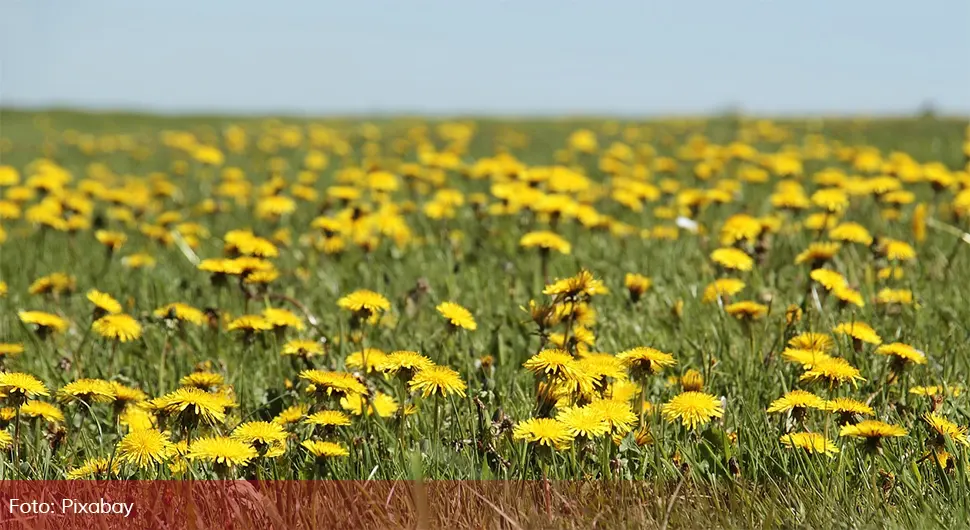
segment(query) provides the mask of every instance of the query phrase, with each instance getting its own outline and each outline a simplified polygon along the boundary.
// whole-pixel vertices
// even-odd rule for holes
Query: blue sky
[[[970,3],[966,0],[772,0],[346,0],[342,1],[168,0],[0,0],[0,105],[141,109],[168,112],[242,112],[310,114],[379,112],[521,114],[662,114],[711,112],[731,104],[758,113],[910,113],[926,100],[951,113],[970,114]]]

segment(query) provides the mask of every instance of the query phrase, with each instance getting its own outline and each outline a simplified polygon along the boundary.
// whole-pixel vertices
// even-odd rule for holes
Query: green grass
[[[819,236],[796,226],[808,213],[791,215],[754,271],[736,274],[748,284],[738,297],[768,303],[770,315],[754,324],[750,334],[716,305],[700,302],[702,289],[721,274],[709,258],[723,220],[734,213],[771,214],[768,198],[779,178],[743,186],[739,200],[702,209],[696,218],[709,235],[682,232],[676,241],[615,236],[563,219],[556,230],[572,244],[573,253],[549,258],[549,279],[567,277],[586,267],[609,286],[610,294],[592,299],[597,315],[594,351],[614,353],[641,345],[672,353],[679,364],[646,381],[646,398],[655,408],[646,418],[654,443],[638,447],[631,435],[617,445],[601,439],[572,451],[543,453],[511,439],[510,424],[535,414],[535,379],[521,364],[541,347],[535,326],[520,306],[545,300],[539,255],[517,245],[527,230],[549,228],[533,215],[480,216],[466,203],[452,220],[431,220],[420,211],[431,195],[414,194],[416,210],[402,215],[419,242],[400,249],[387,239],[370,254],[349,244],[345,253],[328,256],[300,243],[314,217],[337,209],[301,200],[296,211],[276,222],[257,218],[251,202],[211,216],[194,213],[194,207],[215,188],[213,172],[160,142],[161,130],[185,130],[215,140],[227,124],[240,124],[251,133],[249,149],[227,154],[225,164],[243,169],[257,194],[271,156],[288,161],[287,186],[295,182],[307,150],[305,143],[269,156],[257,150],[253,136],[268,127],[262,119],[4,112],[0,163],[24,170],[31,161],[46,156],[72,173],[74,190],[95,162],[105,165],[118,176],[108,187],[161,172],[180,190],[174,198],[157,198],[131,227],[106,218],[105,227],[126,232],[128,240],[120,251],[109,255],[88,229],[74,235],[37,228],[22,218],[2,221],[8,239],[0,247],[0,277],[10,288],[0,303],[0,342],[23,342],[26,353],[3,361],[6,370],[34,374],[53,391],[80,377],[98,377],[138,387],[153,397],[169,392],[199,363],[210,362],[232,388],[239,404],[224,424],[196,432],[228,434],[239,422],[270,419],[286,406],[307,401],[297,374],[303,366],[279,355],[283,340],[299,336],[328,338],[328,352],[315,366],[343,370],[345,357],[359,347],[348,342],[349,313],[337,308],[336,299],[356,289],[369,288],[390,298],[395,324],[365,327],[365,345],[387,351],[416,350],[459,371],[469,386],[467,396],[440,400],[441,423],[436,433],[433,400],[409,396],[419,411],[402,426],[400,418],[359,417],[329,438],[349,448],[350,456],[317,467],[298,444],[309,432],[298,426],[285,455],[232,471],[231,475],[280,479],[617,479],[645,481],[628,505],[589,502],[582,518],[530,519],[527,506],[508,503],[527,524],[584,528],[601,509],[609,526],[660,527],[670,506],[669,527],[791,528],[958,527],[970,519],[967,448],[951,446],[955,467],[947,473],[925,460],[932,438],[920,415],[930,410],[930,399],[908,393],[910,385],[967,384],[970,373],[970,246],[932,224],[924,242],[915,242],[911,220],[915,204],[902,206],[899,221],[886,221],[874,196],[856,197],[841,219],[861,223],[874,235],[911,242],[919,255],[899,281],[875,278],[876,263],[867,247],[846,245],[832,264],[865,296],[865,308],[840,309],[830,297],[817,306],[809,294],[808,265],[795,265],[795,256]],[[246,227],[267,238],[281,227],[291,230],[293,241],[274,261],[281,275],[266,295],[248,299],[235,284],[217,288],[178,245],[163,246],[140,233],[139,226],[172,209],[209,230],[193,251],[201,258],[221,257],[225,232]],[[886,342],[903,341],[926,352],[928,364],[909,368],[892,384],[886,359],[837,337],[835,354],[847,358],[867,379],[855,388],[800,385],[801,369],[779,358],[785,339],[785,309],[792,303],[806,309],[797,331],[829,332],[836,323],[854,319],[872,324]],[[798,146],[809,133],[846,146],[873,146],[883,154],[903,151],[922,163],[939,162],[954,172],[964,167],[965,120],[778,120]],[[2,456],[2,478],[58,479],[90,457],[108,457],[124,432],[109,404],[64,404],[66,439],[53,452],[42,423],[22,421],[18,463],[10,447]],[[871,398],[876,418],[908,428],[908,437],[884,442],[878,454],[837,433],[836,418],[810,411],[806,425],[833,440],[842,451],[832,459],[782,447],[787,416],[764,413],[769,403],[789,390],[804,387],[823,395]],[[571,132],[585,126],[597,132],[602,150],[623,137],[603,132],[608,120],[478,120],[464,162],[492,156],[511,130],[523,134],[529,145],[508,149],[527,165],[551,164]],[[184,332],[172,331],[150,313],[167,302],[182,302],[234,316],[258,312],[269,303],[308,316],[277,295],[298,301],[317,322],[302,333],[263,334],[248,344],[235,334],[188,326]],[[724,418],[695,433],[664,421],[657,410],[680,390],[669,378],[690,368],[705,374],[705,391],[726,399]],[[733,118],[707,120],[622,123],[653,135],[630,144],[652,144],[660,156],[673,156],[696,133],[725,146],[751,125]],[[92,287],[113,295],[143,324],[142,338],[119,345],[88,334],[93,308],[84,295]],[[352,148],[347,156],[334,155],[313,186],[322,194],[343,168],[362,164],[361,119],[283,120],[295,126],[327,125]],[[123,134],[145,149],[143,158],[121,151],[84,153],[63,139],[68,129],[100,137]],[[607,196],[594,203],[598,211],[639,229],[673,222],[655,217],[653,207],[673,204],[668,195],[634,213]],[[385,165],[396,141],[422,123],[439,149],[447,143],[434,134],[436,123],[417,119],[376,119]],[[969,222],[948,213],[956,189],[935,194],[927,183],[905,184],[940,222],[967,231]],[[18,321],[17,310],[45,310],[70,319],[71,329],[43,340]],[[450,333],[434,307],[447,299],[469,308],[478,322],[477,331]],[[27,294],[35,278],[61,271],[76,277],[76,292],[56,298]],[[889,312],[871,300],[885,286],[911,289],[919,305]],[[681,161],[675,178],[685,187],[707,188],[735,175],[739,164],[731,161],[717,178],[704,183],[693,176],[691,162]],[[629,271],[652,277],[653,285],[638,305],[630,302],[622,281]],[[967,394],[945,398],[939,411],[961,426],[970,422]],[[491,182],[447,172],[447,185],[464,193],[489,192]],[[807,194],[817,188],[810,176],[827,166],[857,173],[834,156],[804,162]],[[412,316],[405,309],[405,298],[421,277],[433,288]],[[151,270],[126,270],[120,258],[141,251],[152,253],[158,264]],[[368,384],[401,400],[401,385],[371,373]],[[125,466],[123,477],[164,478],[172,476],[166,465],[144,471]],[[593,180],[609,185],[593,155],[575,159]],[[217,476],[209,465],[192,464],[188,475],[201,478]],[[753,145],[762,153],[777,152],[783,144],[757,140]],[[107,202],[95,199],[92,219],[107,215]],[[189,163],[185,177],[172,172],[176,159]],[[495,359],[489,371],[475,364],[487,355]],[[415,147],[409,144],[401,159],[416,161]],[[677,300],[685,302],[679,319],[670,312]],[[399,204],[410,197],[404,189],[392,196]],[[685,476],[678,498],[672,492]]]

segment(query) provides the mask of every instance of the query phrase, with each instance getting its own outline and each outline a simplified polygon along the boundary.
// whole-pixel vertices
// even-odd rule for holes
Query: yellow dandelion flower
[[[853,425],[844,425],[840,430],[840,436],[871,439],[878,439],[888,437],[903,437],[909,434],[907,430],[899,426],[890,424],[876,420],[866,420]]]
[[[94,289],[92,289],[87,293],[86,298],[91,302],[99,309],[107,313],[112,314],[121,313],[122,307],[120,303],[110,295]]]
[[[927,360],[924,353],[909,345],[904,343],[894,342],[896,343],[883,344],[876,348],[875,353],[879,355],[883,355],[890,356],[902,362],[906,362],[916,364],[926,364]]]
[[[795,262],[797,264],[810,263],[814,268],[818,268],[822,264],[834,258],[835,254],[841,249],[841,244],[837,242],[815,242],[810,244],[808,248],[797,255]]]
[[[574,437],[567,426],[558,420],[547,418],[535,418],[520,422],[513,428],[513,439],[526,441],[528,443],[551,448],[560,449],[567,447]]]
[[[801,432],[784,435],[780,439],[781,443],[787,447],[792,448],[799,448],[804,450],[809,453],[826,455],[831,457],[840,451],[834,443],[826,438],[822,434],[807,432]]]
[[[715,250],[710,254],[710,258],[717,264],[726,269],[745,271],[751,271],[754,265],[754,260],[742,250],[731,247],[726,248],[720,248]]]
[[[712,418],[723,418],[724,410],[720,400],[712,395],[700,392],[692,391],[682,393],[674,397],[662,407],[662,414],[671,424],[679,421],[686,427],[693,430],[710,422]]]
[[[116,395],[115,387],[110,382],[100,379],[78,379],[62,387],[57,393],[58,400],[65,403],[75,401],[81,401],[87,403],[103,403],[114,402]]]
[[[566,428],[571,436],[575,438],[585,438],[590,439],[597,438],[606,434],[611,430],[610,425],[595,408],[585,407],[570,407],[560,411],[556,416],[556,420],[563,424]]]
[[[214,436],[199,439],[192,442],[185,457],[190,460],[198,460],[211,462],[228,467],[237,466],[244,466],[259,455],[257,451],[248,443],[224,436]]]
[[[654,373],[659,373],[663,368],[676,365],[676,361],[672,355],[649,347],[637,347],[618,353],[616,357],[623,365],[640,374]]]
[[[835,344],[831,336],[822,333],[806,332],[792,337],[787,344],[793,348],[821,352],[826,352],[831,350]]]
[[[866,323],[857,321],[853,321],[839,324],[833,328],[833,332],[840,334],[849,336],[855,340],[876,345],[881,344],[882,340],[880,336]]]
[[[284,344],[280,354],[287,356],[296,356],[308,358],[319,356],[325,354],[324,346],[318,341],[303,339],[292,339]]]
[[[553,250],[562,254],[570,254],[571,250],[571,244],[554,232],[548,231],[534,231],[523,235],[520,240],[519,245],[524,248],[539,248],[545,251],[549,251]]]
[[[104,338],[116,340],[123,343],[135,340],[141,337],[142,329],[138,321],[134,318],[126,314],[110,314],[102,317],[92,323],[92,329]]]
[[[324,391],[328,396],[334,393],[342,394],[346,395],[351,394],[367,394],[367,388],[351,374],[342,372],[336,372],[320,370],[305,370],[299,373],[299,377],[307,381],[315,387],[319,391]]]
[[[204,390],[208,390],[217,388],[221,386],[226,382],[221,374],[204,371],[197,371],[182,377],[178,383],[184,387],[192,387]]]
[[[65,418],[63,412],[54,405],[46,402],[34,400],[29,400],[20,407],[20,411],[23,416],[29,418],[41,418],[50,423],[60,424],[64,422]]]
[[[379,369],[385,373],[394,374],[404,373],[409,377],[414,372],[428,368],[434,365],[433,361],[427,357],[422,355],[417,352],[405,350],[401,350],[393,352],[385,357]]]
[[[435,308],[449,323],[453,328],[460,328],[468,330],[473,330],[477,329],[477,325],[470,311],[458,304],[451,302],[443,302]]]
[[[324,427],[347,426],[351,424],[350,418],[342,412],[334,410],[324,410],[308,415],[302,422],[311,425]]]
[[[543,294],[556,297],[557,300],[575,300],[581,298],[586,298],[598,295],[607,294],[608,290],[604,285],[601,280],[596,279],[590,271],[583,269],[575,276],[568,278],[557,280],[553,284],[547,285],[543,291]]]
[[[632,301],[635,303],[639,301],[642,296],[652,285],[652,280],[645,276],[634,273],[626,273],[624,280],[624,284],[628,291]]]
[[[939,414],[935,413],[925,413],[923,418],[938,439],[934,442],[938,445],[943,445],[945,438],[949,438],[955,443],[970,446],[970,437],[968,437],[968,431],[967,427],[961,427]]]
[[[95,457],[87,460],[81,465],[70,470],[66,474],[67,480],[92,479],[103,479],[115,476],[120,472],[121,466],[121,462],[117,459],[110,459],[101,457]]]
[[[306,440],[300,444],[311,454],[319,459],[342,457],[349,456],[349,451],[345,448],[337,443],[325,441],[311,440]]]
[[[133,465],[138,468],[149,468],[166,461],[175,453],[175,446],[170,440],[168,434],[152,429],[131,430],[117,445],[117,457],[121,462]]]
[[[735,295],[739,293],[745,288],[746,284],[742,280],[731,278],[723,278],[714,281],[706,287],[703,293],[702,300],[705,304],[715,302],[722,298]]]
[[[66,320],[56,315],[39,311],[21,311],[17,313],[19,318],[24,324],[34,326],[38,333],[43,335],[52,332],[63,332],[70,326]]]
[[[187,304],[177,302],[168,304],[157,309],[152,313],[155,317],[186,322],[196,325],[201,325],[205,323],[206,319],[204,313],[200,310]]]
[[[825,380],[832,384],[840,384],[848,381],[854,385],[859,381],[864,381],[859,370],[851,365],[849,362],[841,358],[830,358],[818,360],[801,376],[799,380],[812,382],[820,380]]]
[[[390,302],[380,294],[369,290],[357,290],[339,299],[337,303],[339,307],[350,311],[365,318],[370,316],[390,309]]]
[[[725,312],[739,320],[749,321],[756,320],[763,318],[768,314],[768,306],[751,301],[740,301],[735,303],[730,304],[725,307]]]
[[[823,410],[827,404],[826,400],[810,392],[795,389],[789,392],[782,397],[772,402],[767,409],[768,413],[786,412],[798,409],[804,410],[809,408]]]
[[[432,366],[416,372],[408,384],[410,389],[420,391],[423,397],[428,397],[435,394],[443,396],[454,394],[465,397],[466,384],[461,379],[458,373],[450,368],[443,366]]]

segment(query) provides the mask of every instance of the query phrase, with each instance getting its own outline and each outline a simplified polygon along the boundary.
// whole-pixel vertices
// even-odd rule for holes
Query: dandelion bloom
[[[874,414],[873,408],[866,404],[851,398],[843,397],[839,397],[827,402],[824,410],[845,415],[859,415],[870,416]]]
[[[43,401],[33,400],[28,400],[19,408],[22,415],[28,418],[42,418],[47,422],[56,424],[63,423],[65,419],[63,412],[54,405]]]
[[[107,293],[104,293],[95,289],[92,289],[87,293],[86,298],[98,308],[106,313],[115,314],[122,312],[122,307],[120,303]]]
[[[175,451],[175,446],[170,440],[167,434],[153,429],[142,429],[129,432],[117,445],[117,456],[120,461],[133,465],[138,468],[148,468],[166,461]]]
[[[367,388],[351,374],[343,372],[335,372],[313,369],[300,372],[299,378],[306,380],[318,390],[322,387],[328,396],[334,393],[347,395],[352,394],[367,394]]]
[[[288,435],[279,424],[263,421],[250,421],[237,426],[230,435],[231,438],[244,442],[263,452],[272,447],[277,447],[285,445],[285,441]]]
[[[211,424],[222,423],[226,417],[226,410],[237,405],[228,395],[220,393],[211,393],[195,388],[181,388],[153,400],[149,403],[152,408],[166,415],[178,416],[182,420],[189,423],[199,420]]]
[[[679,420],[686,428],[695,429],[708,423],[713,418],[722,418],[724,411],[720,400],[712,395],[700,392],[691,391],[681,393],[673,398],[662,407],[662,414],[669,422],[673,423]]]
[[[725,269],[730,269],[744,271],[751,271],[754,265],[754,260],[742,250],[731,247],[726,248],[721,248],[714,250],[710,255],[710,259]]]
[[[434,394],[442,395],[457,394],[462,397],[465,397],[466,384],[462,381],[458,372],[448,367],[442,366],[432,366],[427,368],[417,371],[409,383],[409,388],[420,391],[423,397],[428,397]]]
[[[121,462],[117,459],[110,460],[102,457],[95,457],[87,460],[79,466],[72,469],[67,472],[66,477],[68,480],[89,479],[101,479],[117,475],[121,469]]]
[[[699,391],[703,388],[704,382],[703,375],[698,371],[694,369],[689,369],[680,378],[679,382],[683,391]]]
[[[767,409],[767,413],[785,412],[797,409],[826,409],[827,401],[813,393],[797,389],[789,392],[782,397],[772,402]]]
[[[839,213],[849,206],[849,198],[844,190],[837,188],[824,188],[816,191],[811,197],[811,202],[815,205],[826,210],[831,213]]]
[[[22,354],[25,350],[23,345],[19,343],[0,343],[0,359],[4,358],[13,357]]]
[[[810,244],[808,248],[797,255],[795,262],[797,264],[810,263],[813,267],[817,268],[822,264],[832,259],[841,248],[841,244],[836,242],[816,242]]]
[[[857,223],[851,222],[844,222],[829,230],[829,237],[836,241],[856,243],[868,246],[872,243],[873,238],[867,229],[863,226]]]
[[[182,377],[178,383],[184,387],[192,387],[204,390],[218,388],[224,384],[224,378],[221,374],[204,371],[197,371]]]
[[[751,301],[740,301],[726,306],[725,310],[729,315],[733,316],[739,320],[749,321],[763,318],[767,315],[768,307],[762,304]]]
[[[357,290],[339,299],[337,303],[340,308],[348,310],[365,317],[390,309],[390,302],[380,294],[369,290]]]
[[[38,379],[32,375],[18,372],[0,372],[0,394],[5,394],[7,398],[13,399],[15,403],[20,404],[24,403],[27,399],[37,396],[48,396],[49,394],[45,385]]]
[[[573,277],[557,280],[553,284],[547,285],[543,291],[543,294],[553,296],[560,300],[575,300],[579,298],[585,298],[608,293],[608,289],[604,285],[601,280],[596,279],[590,271],[583,269]]]
[[[883,288],[876,294],[875,303],[883,305],[913,305],[914,299],[912,291],[908,289],[897,289]]]
[[[349,369],[364,369],[368,373],[375,371],[379,371],[381,367],[387,358],[387,354],[381,350],[374,348],[364,348],[363,350],[352,353],[345,358],[345,366]]]
[[[113,339],[123,343],[135,340],[141,337],[142,329],[137,320],[130,316],[125,314],[110,314],[102,317],[92,323],[92,329],[104,338]]]
[[[847,335],[857,341],[878,345],[882,342],[881,337],[866,323],[857,321],[853,321],[839,324],[833,328],[833,332],[840,334]]]
[[[968,429],[965,427],[961,427],[939,414],[935,413],[925,413],[922,418],[926,421],[932,432],[938,439],[934,442],[938,445],[944,445],[944,438],[949,438],[955,443],[970,446],[970,437],[968,437]]]
[[[794,448],[800,448],[809,453],[815,453],[833,456],[840,451],[835,444],[820,434],[808,432],[800,432],[785,435],[780,438],[781,443],[787,447]]]
[[[563,423],[557,420],[548,418],[535,418],[520,422],[513,428],[513,439],[525,441],[529,443],[552,448],[561,449],[567,447],[574,437],[569,428]]]
[[[731,278],[723,278],[714,281],[705,288],[702,299],[703,303],[709,303],[714,302],[724,297],[732,296],[742,291],[746,285],[742,280]]]
[[[553,250],[562,254],[570,254],[571,250],[571,244],[554,232],[548,231],[534,231],[523,235],[520,240],[519,245],[524,248],[539,248],[546,251]]]
[[[372,397],[366,399],[362,396],[358,395],[350,395],[340,399],[340,404],[343,409],[349,411],[356,416],[365,415],[365,403],[366,405],[366,415],[371,415],[375,413],[380,417],[385,418],[392,417],[400,408],[396,400],[391,396],[377,391]]]
[[[443,302],[435,308],[444,318],[448,320],[449,324],[455,328],[460,328],[468,330],[473,330],[477,329],[477,325],[470,311],[462,306],[452,302]]]
[[[190,460],[199,460],[212,462],[228,467],[245,465],[258,456],[257,451],[248,443],[225,436],[212,436],[214,437],[201,438],[192,442],[185,457]]]
[[[599,437],[607,434],[610,430],[610,424],[606,421],[601,413],[596,408],[585,407],[571,407],[561,410],[556,416],[556,420],[562,423],[573,437],[580,437],[590,439]]]
[[[243,315],[231,321],[230,321],[227,327],[227,331],[242,331],[246,333],[251,333],[259,331],[268,331],[273,329],[273,325],[261,315]]]
[[[47,333],[51,331],[62,332],[68,328],[68,322],[59,316],[39,311],[21,311],[17,313],[19,318],[24,324],[36,326],[39,333]]]
[[[720,232],[720,241],[722,245],[733,245],[740,241],[754,242],[761,233],[762,229],[762,225],[758,219],[746,214],[735,214],[728,218],[724,223]]]
[[[560,349],[545,349],[530,358],[523,363],[523,367],[532,372],[537,376],[565,378],[574,374],[578,369],[575,358],[569,353]]]
[[[318,459],[341,457],[349,456],[349,451],[341,445],[333,442],[313,440],[306,440],[300,444],[311,454]]]
[[[788,345],[794,348],[820,352],[830,351],[834,346],[834,341],[831,336],[822,333],[810,332],[806,332],[795,336],[788,340]]]
[[[406,350],[400,350],[391,353],[385,357],[379,369],[386,373],[393,374],[404,373],[410,375],[419,370],[427,369],[435,364],[427,357],[422,355],[417,352]]]
[[[288,426],[301,421],[309,410],[308,405],[293,405],[282,410],[277,416],[273,418],[272,422],[282,426]]]
[[[76,281],[74,277],[59,272],[38,278],[28,288],[28,293],[34,295],[43,294],[53,294],[55,295],[72,292],[76,286]]]
[[[74,381],[61,388],[57,393],[58,400],[62,402],[81,401],[87,403],[106,403],[114,401],[116,396],[115,388],[110,382],[100,379],[89,379],[85,378]]]
[[[840,430],[840,436],[863,438],[874,440],[887,437],[902,437],[908,434],[907,430],[899,426],[890,424],[876,420],[866,420],[853,425],[845,425]]]
[[[284,344],[280,354],[287,356],[297,356],[307,358],[324,355],[324,346],[318,341],[303,339],[292,339]]]
[[[820,380],[825,380],[832,384],[840,384],[848,381],[854,385],[858,381],[864,381],[859,370],[851,365],[849,362],[841,358],[829,358],[817,361],[798,379],[801,381],[807,381],[812,382]]]
[[[96,239],[103,245],[113,252],[121,248],[127,240],[127,237],[124,233],[104,230],[97,230],[95,234]]]
[[[901,363],[926,364],[927,360],[924,353],[909,345],[904,343],[894,342],[896,343],[883,344],[876,348],[875,354],[889,356]]]
[[[633,302],[639,301],[642,296],[652,285],[652,280],[649,278],[640,274],[632,273],[627,273],[624,278],[624,284],[628,291]]]
[[[154,316],[159,318],[172,319],[191,323],[195,325],[202,325],[206,319],[202,311],[187,304],[175,302],[161,307],[152,312]]]
[[[864,307],[865,303],[860,292],[844,285],[835,288],[832,292],[837,299],[844,304],[851,304],[860,307]]]
[[[848,285],[847,279],[841,274],[835,271],[828,269],[813,269],[810,274],[810,278],[823,286],[827,291],[831,291],[845,287]]]
[[[277,308],[265,308],[262,314],[263,318],[273,326],[277,328],[292,328],[298,330],[303,330],[305,326],[302,319],[289,310]]]
[[[641,373],[659,373],[663,368],[676,365],[676,361],[672,355],[649,347],[638,347],[623,351],[617,354],[617,359],[632,370]]]
[[[351,424],[350,418],[342,412],[334,410],[324,410],[308,415],[302,422],[310,425],[326,427],[343,426],[347,426]]]
[[[912,246],[905,242],[893,239],[886,238],[879,241],[879,252],[887,259],[891,261],[910,261],[916,259],[916,253]]]
[[[5,431],[0,431],[0,450],[5,450],[13,444],[14,439],[10,434]]]
[[[802,365],[802,368],[809,369],[817,363],[831,359],[831,356],[823,352],[809,349],[795,348],[786,348],[781,354],[784,359]]]

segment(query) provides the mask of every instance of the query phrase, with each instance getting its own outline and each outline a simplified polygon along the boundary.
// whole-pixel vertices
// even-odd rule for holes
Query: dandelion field
[[[952,119],[581,121],[278,120],[34,113],[4,110],[0,144],[0,479],[311,479],[636,481],[644,487],[624,506],[599,507],[607,524],[647,527],[965,527],[970,516],[968,379],[970,372],[970,127]],[[583,512],[539,525],[588,527],[593,515]],[[508,509],[527,521],[528,507]]]

